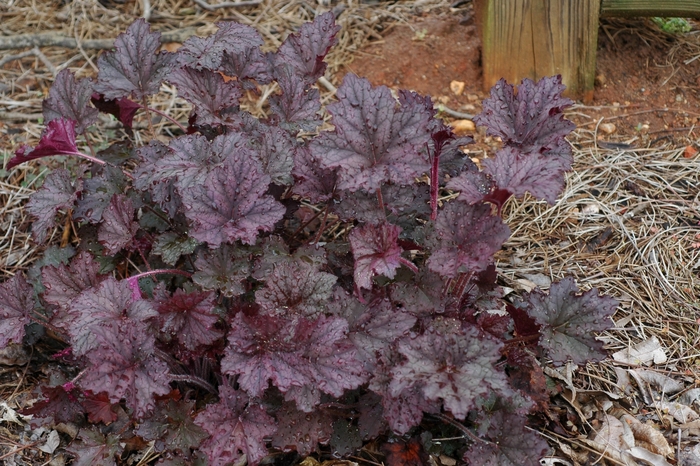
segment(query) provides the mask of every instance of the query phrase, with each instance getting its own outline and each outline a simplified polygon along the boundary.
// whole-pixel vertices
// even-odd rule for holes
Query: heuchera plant
[[[548,295],[538,290],[507,302],[497,281],[494,256],[511,234],[499,216],[506,199],[527,193],[553,203],[562,190],[573,158],[565,137],[574,127],[561,113],[572,102],[563,97],[560,77],[522,82],[517,91],[503,80],[496,84],[475,122],[503,141],[503,148],[477,166],[459,149],[473,140],[457,137],[435,115],[431,99],[408,91],[393,92],[348,73],[327,108],[334,130],[319,132],[322,105],[315,84],[325,71],[324,59],[340,30],[328,12],[289,36],[276,53],[261,52],[262,38],[252,27],[224,21],[212,37],[188,39],[176,53],[159,52],[159,35],[142,19],[133,23],[99,59],[97,80],[77,79],[67,69],[59,73],[44,105],[46,128],[37,147],[19,149],[7,167],[51,155],[77,156],[91,163],[75,173],[55,169],[28,203],[34,240],[41,243],[68,214],[79,227],[77,248],[50,248],[27,277],[20,273],[0,285],[0,345],[53,341],[60,369],[37,393],[39,401],[30,408],[34,424],[76,423],[82,428],[68,448],[78,464],[111,465],[138,440],[152,442],[162,464],[258,464],[271,447],[308,454],[331,441],[331,451],[349,451],[331,439],[343,436],[350,445],[388,433],[407,434],[427,415],[458,427],[469,437],[463,460],[470,464],[535,465],[548,445],[527,427],[528,415],[544,408],[549,397],[539,361],[583,363],[606,356],[594,333],[605,330],[618,303],[594,290],[581,293],[571,278],[552,284]],[[193,108],[190,118],[166,144],[161,137],[140,145],[128,138],[96,152],[77,138],[97,121],[98,110],[113,114],[131,135],[134,115],[142,111],[152,123],[148,101],[168,81]],[[257,119],[239,108],[240,97],[275,81],[278,91],[268,98],[267,118]],[[460,194],[446,201],[447,190]]]

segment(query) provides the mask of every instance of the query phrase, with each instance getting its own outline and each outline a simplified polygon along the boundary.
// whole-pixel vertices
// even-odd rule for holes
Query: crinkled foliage
[[[57,74],[54,82],[49,91],[49,95],[42,105],[44,118],[46,122],[61,118],[72,120],[76,122],[76,132],[81,135],[86,129],[96,121],[98,116],[98,110],[89,105],[93,91],[93,84],[91,79],[87,78],[76,80],[74,74],[66,68]]]
[[[115,50],[101,54],[98,60],[99,73],[97,82],[94,87],[95,91],[101,94],[107,99],[118,99],[130,96],[138,100],[158,92],[162,82],[172,70],[175,64],[175,55],[164,52],[157,52],[160,47],[160,32],[150,32],[150,25],[143,19],[139,19],[130,25],[126,32],[119,35],[115,41]]]
[[[602,332],[610,327],[610,319],[619,304],[615,299],[605,296],[600,296],[595,288],[581,294],[572,277],[551,285],[548,296],[539,290],[534,290],[517,306],[524,307],[541,327],[540,343],[545,349],[549,357],[557,364],[562,364],[570,360],[577,364],[582,364],[587,361],[601,361],[606,355],[603,346],[603,342],[596,340],[594,332]]]
[[[72,245],[61,250],[51,243],[25,277],[20,273],[0,285],[0,347],[20,342],[55,351],[49,386],[41,389],[42,400],[32,410],[34,427],[60,422],[75,422],[81,430],[67,450],[77,464],[111,464],[132,460],[142,445],[151,444],[163,465],[261,463],[269,446],[309,455],[326,442],[334,456],[352,453],[367,439],[420,435],[419,427],[433,429],[437,415],[423,423],[424,414],[448,413],[485,442],[470,444],[465,460],[480,464],[535,464],[545,444],[527,429],[527,421],[552,416],[542,364],[599,360],[606,354],[594,334],[607,328],[617,302],[594,291],[580,292],[570,279],[506,302],[493,259],[511,233],[499,212],[508,198],[528,193],[553,203],[564,186],[564,174],[572,165],[571,149],[565,137],[573,126],[561,116],[568,104],[558,77],[522,83],[518,91],[501,81],[475,121],[503,140],[503,148],[477,165],[459,148],[472,139],[456,137],[436,115],[431,98],[371,84],[349,73],[326,109],[316,82],[326,70],[324,59],[341,29],[328,12],[286,37],[278,51],[262,52],[263,37],[250,26],[224,21],[210,37],[192,37],[175,53],[160,52],[160,36],[140,18],[98,59],[98,78],[78,80],[67,70],[59,73],[44,105],[47,126],[37,147],[21,147],[7,167],[49,155],[73,155],[82,163],[72,176],[64,170],[54,170],[28,204],[35,241],[45,241],[58,221],[73,220],[63,239]],[[173,127],[146,106],[165,80],[195,108]],[[119,142],[106,139],[93,156],[80,152],[86,128],[98,120],[89,100],[100,111],[114,115],[124,126]],[[378,445],[387,464],[420,464],[426,460],[417,440]],[[268,84],[266,118],[256,119],[243,104],[262,90]],[[325,110],[331,115],[333,130],[316,133]],[[140,108],[142,128],[134,135],[132,120]]]
[[[30,324],[30,314],[36,306],[34,295],[32,288],[27,282],[23,274],[18,274],[0,285],[0,295],[2,298],[0,301],[0,348],[5,348],[10,342],[21,343],[25,333],[25,325]]]
[[[430,139],[428,125],[432,115],[424,110],[406,105],[399,105],[386,86],[372,88],[369,81],[351,74],[347,74],[337,92],[338,102],[326,106],[331,116],[335,131],[322,133],[310,146],[312,153],[325,168],[339,168],[338,188],[354,191],[361,189],[374,192],[383,183],[389,181],[399,184],[408,184],[429,169],[427,157],[419,155]]]
[[[77,197],[77,193],[80,189],[81,185],[80,181],[75,181],[67,170],[59,169],[49,174],[44,181],[42,186],[31,198],[27,204],[27,211],[36,219],[32,225],[32,233],[33,239],[37,242],[43,242],[46,238],[48,231],[52,228],[56,226],[55,218],[58,211],[63,210],[67,211],[71,209]]]

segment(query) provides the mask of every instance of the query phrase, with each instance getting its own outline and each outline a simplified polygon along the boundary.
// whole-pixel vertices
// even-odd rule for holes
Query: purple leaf
[[[274,95],[269,98],[270,110],[279,118],[281,127],[293,134],[298,133],[300,129],[312,133],[322,122],[319,113],[321,109],[320,94],[318,89],[310,88],[299,78],[294,69],[288,66],[284,66],[275,69],[275,78],[281,90],[281,95]]]
[[[109,434],[106,436],[99,432],[95,426],[81,429],[79,433],[79,440],[71,443],[65,450],[76,457],[72,464],[75,466],[117,466],[115,456],[120,456],[124,449],[121,437],[116,434]]]
[[[414,276],[412,282],[399,282],[392,284],[389,290],[392,301],[401,305],[404,310],[418,316],[429,316],[435,313],[439,314],[444,313],[450,303],[450,298],[443,293],[445,286],[445,280],[437,274],[429,270],[422,269],[420,273]]]
[[[99,228],[98,235],[99,242],[104,245],[106,250],[109,254],[114,255],[131,242],[139,229],[138,223],[133,220],[134,216],[134,208],[131,200],[127,197],[121,194],[117,194],[112,197],[109,205],[103,213],[102,223]]]
[[[260,306],[263,313],[274,316],[292,316],[296,315],[313,318],[324,312],[333,288],[337,280],[335,275],[319,271],[304,262],[296,261],[285,261],[274,266],[271,273],[265,277],[265,286],[255,293],[256,301]]]
[[[458,199],[465,201],[470,204],[475,204],[483,201],[493,191],[494,183],[488,175],[484,172],[479,170],[471,160],[465,164],[467,168],[462,173],[455,177],[450,179],[446,185],[447,189],[459,191],[459,195]]]
[[[79,383],[81,387],[95,393],[106,392],[111,402],[116,403],[122,398],[126,399],[127,406],[133,409],[136,418],[142,418],[155,407],[154,395],[164,395],[170,391],[168,366],[154,356],[154,338],[141,326],[124,322],[118,325],[93,325],[92,330],[95,334],[99,345],[87,355],[91,365]]]
[[[244,89],[255,89],[256,83],[263,84],[269,84],[272,80],[272,66],[270,62],[270,58],[265,54],[257,47],[251,47],[241,52],[233,53],[229,51],[225,51],[219,69],[225,76],[235,77]]]
[[[176,64],[176,55],[165,52],[156,52],[160,47],[160,32],[150,32],[150,26],[143,18],[139,18],[130,25],[126,32],[119,35],[115,41],[115,51],[105,52],[98,59],[98,80],[95,86],[95,91],[103,95],[107,99],[118,99],[131,96],[136,100],[140,100],[159,91],[160,85]]]
[[[208,405],[206,409],[195,417],[195,423],[205,429],[210,435],[209,439],[204,442],[200,448],[208,457],[210,466],[225,466],[239,460],[244,454],[249,464],[256,464],[268,454],[265,445],[265,438],[274,434],[276,430],[275,422],[260,405],[248,403],[248,397],[244,392],[235,390],[226,384],[221,384],[219,388],[220,399],[218,403]]]
[[[361,222],[380,224],[385,221],[399,225],[403,225],[410,230],[414,229],[416,217],[428,218],[430,214],[429,202],[430,196],[428,185],[409,185],[405,186],[393,185],[382,185],[381,190],[384,209],[379,205],[377,192],[368,193],[359,191],[353,193],[344,190],[337,192],[341,202],[333,204],[333,209],[341,218],[346,220],[355,219]]]
[[[355,388],[366,380],[362,365],[356,357],[356,349],[346,340],[347,322],[341,318],[320,317],[314,321],[302,318],[291,320],[266,316],[246,317],[241,312],[233,319],[221,371],[229,375],[239,374],[238,382],[242,388],[253,396],[260,396],[267,389],[269,380],[284,393],[293,387],[314,386],[318,389],[334,396],[341,396],[345,389]]]
[[[141,161],[136,170],[135,174],[134,187],[139,190],[150,192],[153,201],[165,212],[173,218],[181,206],[181,199],[175,188],[175,182],[176,178],[171,178],[164,176],[161,172],[166,161],[176,157],[169,148],[159,141],[151,140],[148,145],[139,147],[136,151]]]
[[[190,254],[194,252],[198,242],[192,238],[188,237],[183,237],[174,232],[170,231],[159,236],[153,245],[152,253],[155,254],[160,255],[163,261],[170,266],[174,266],[182,255]]]
[[[196,271],[192,280],[206,290],[219,290],[224,296],[231,297],[245,293],[246,289],[243,283],[251,273],[251,268],[248,251],[244,249],[235,247],[229,244],[223,244],[220,248],[213,250],[201,250],[198,254],[195,264]]]
[[[26,145],[15,151],[15,156],[7,163],[7,171],[15,166],[25,162],[49,156],[58,155],[75,155],[80,154],[76,145],[75,121],[63,118],[59,118],[49,122],[43,132],[39,144],[32,150]]]
[[[199,347],[210,344],[224,336],[222,332],[214,328],[219,319],[214,313],[215,297],[214,292],[198,292],[186,293],[178,288],[172,296],[167,292],[159,288],[155,293],[156,309],[160,315],[158,319],[161,331],[166,335],[173,335],[186,348],[193,351]]]
[[[86,290],[96,286],[107,278],[107,275],[99,275],[99,265],[88,252],[83,251],[73,258],[69,266],[62,265],[54,266],[48,266],[41,269],[42,282],[45,288],[43,297],[46,302],[65,308],[69,306],[73,299]]]
[[[324,132],[310,144],[312,153],[324,167],[340,169],[338,187],[342,189],[374,191],[384,182],[390,181],[396,184],[411,184],[415,178],[429,171],[427,156],[421,153],[430,140],[428,126],[433,114],[418,110],[408,105],[400,107],[387,87],[372,88],[368,80],[347,74],[337,92],[338,102],[327,106],[336,130],[332,132]]]
[[[262,37],[253,27],[233,22],[220,22],[216,24],[219,29],[215,34],[205,38],[194,36],[186,40],[178,51],[178,57],[181,64],[186,65],[197,70],[206,69],[213,71],[219,70],[224,53],[240,54],[252,49],[258,49],[263,43]]]
[[[129,323],[133,326],[159,314],[144,300],[135,300],[132,295],[132,291],[127,280],[118,281],[110,276],[98,285],[83,292],[70,303],[66,311],[52,321],[57,327],[67,329],[70,335],[74,355],[83,355],[100,345],[98,328],[108,328],[104,332],[115,331],[111,328],[121,323]],[[103,390],[95,390],[96,393]]]
[[[491,90],[491,97],[483,102],[483,111],[473,119],[476,124],[487,127],[487,133],[501,138],[506,145],[514,146],[524,153],[544,153],[552,150],[565,158],[571,159],[571,150],[568,144],[561,144],[563,138],[575,128],[574,124],[563,117],[562,111],[574,103],[569,98],[562,98],[561,94],[565,88],[561,81],[561,76],[544,77],[536,83],[527,78],[523,80],[518,89],[517,96],[514,92],[514,88],[503,79],[499,80]]]
[[[253,147],[257,153],[257,158],[261,164],[265,173],[271,177],[272,182],[278,185],[285,186],[291,185],[293,181],[292,172],[294,161],[293,155],[296,149],[296,141],[292,139],[290,135],[278,127],[271,126],[267,127],[263,126],[260,138],[254,141]]]
[[[488,395],[494,390],[507,390],[508,382],[503,372],[496,370],[495,364],[500,358],[501,344],[490,338],[486,337],[473,327],[468,327],[460,332],[440,332],[430,327],[423,335],[413,338],[406,338],[398,342],[398,351],[405,357],[405,361],[392,370],[393,379],[389,386],[389,395],[396,396],[408,388],[419,387],[427,400],[442,400],[444,407],[459,419],[464,419],[469,411],[474,408],[477,398]]]
[[[372,289],[372,276],[377,275],[383,275],[389,278],[394,278],[397,269],[401,264],[400,260],[402,249],[397,243],[398,237],[401,230],[398,226],[387,223],[377,225],[367,224],[354,228],[350,234],[349,239],[355,260],[354,280],[357,286],[361,288]]]
[[[25,333],[25,326],[29,324],[31,320],[29,316],[36,306],[36,302],[33,289],[27,282],[23,274],[18,273],[10,279],[0,284],[0,316],[0,349],[5,348],[11,342],[21,344]]]
[[[284,450],[294,447],[299,455],[306,456],[316,451],[318,443],[326,444],[330,440],[333,430],[333,418],[323,410],[317,410],[311,413],[306,413],[298,410],[294,403],[286,402],[276,413],[279,428],[272,438],[272,446]]]
[[[74,180],[67,170],[57,169],[50,173],[46,178],[40,189],[32,195],[26,206],[27,212],[36,219],[32,225],[32,235],[35,241],[39,243],[43,242],[46,238],[48,231],[56,226],[55,218],[56,214],[59,210],[71,210],[77,197],[77,193],[81,188],[81,184],[79,180]]]
[[[92,80],[87,78],[76,81],[74,74],[67,69],[63,69],[56,77],[50,89],[48,98],[44,100],[42,105],[45,122],[49,122],[61,118],[76,121],[76,133],[81,134],[98,119],[98,110],[88,105],[92,94]]]
[[[415,324],[417,320],[414,316],[396,309],[388,300],[377,300],[367,305],[360,304],[353,296],[340,296],[335,297],[351,303],[344,305],[344,312],[340,316],[345,317],[350,326],[349,339],[355,344],[359,356],[365,363],[370,373],[374,368],[377,358],[393,347],[392,344],[397,340],[408,333]]]
[[[434,243],[433,253],[427,261],[429,269],[443,276],[452,278],[461,273],[476,272],[485,269],[492,261],[493,256],[510,236],[510,231],[500,218],[492,215],[490,206],[482,204],[472,206],[461,202],[451,202],[446,206],[437,219],[434,230],[431,234],[429,241]]]
[[[168,399],[156,402],[156,407],[153,416],[141,423],[134,432],[145,440],[155,440],[163,443],[168,450],[189,453],[190,448],[196,448],[208,437],[208,433],[193,422],[194,401],[177,401]]]
[[[178,95],[194,105],[193,113],[196,117],[197,125],[209,125],[214,126],[225,125],[231,112],[236,110],[241,93],[239,85],[233,81],[225,82],[222,74],[204,69],[200,71],[185,67],[175,71],[168,76],[167,80],[176,86]]]
[[[112,115],[120,121],[126,129],[128,134],[132,134],[133,119],[137,111],[141,109],[141,105],[135,103],[127,98],[111,99],[106,99],[105,96],[98,93],[92,93],[91,100],[94,106],[100,111]]]
[[[36,402],[30,407],[22,410],[22,415],[35,415],[33,421],[38,417],[50,420],[56,424],[63,422],[67,423],[69,422],[76,423],[84,421],[84,410],[74,393],[69,393],[60,385],[53,387],[40,386],[41,393]]]
[[[81,403],[85,411],[88,415],[88,421],[91,423],[97,423],[102,422],[107,425],[112,423],[117,420],[119,416],[116,410],[121,409],[121,405],[110,402],[107,394],[103,392],[95,395],[88,392],[84,392],[85,397]]]
[[[540,459],[546,454],[549,449],[547,442],[536,432],[525,428],[526,417],[499,410],[489,416],[490,426],[486,436],[488,441],[474,442],[471,447],[464,455],[464,459],[469,465],[476,466],[536,466],[541,464]]]
[[[516,307],[525,309],[541,327],[540,345],[546,350],[549,357],[557,364],[562,364],[570,360],[577,365],[592,361],[600,361],[608,355],[603,348],[603,342],[596,340],[594,332],[602,332],[609,329],[612,323],[610,318],[614,313],[619,303],[613,298],[599,295],[596,288],[581,293],[572,278],[566,278],[559,282],[551,284],[548,296],[536,288]]]
[[[245,152],[240,151],[232,153],[223,166],[209,174],[203,186],[194,187],[183,195],[186,216],[194,224],[189,233],[192,237],[215,248],[224,242],[233,242],[238,240],[253,245],[260,231],[270,231],[283,216],[286,209],[271,196],[265,194],[270,183],[270,176],[263,174],[258,163],[250,158]]]
[[[104,210],[109,206],[112,199],[115,194],[124,194],[127,184],[126,178],[123,172],[118,168],[107,165],[100,167],[99,174],[83,181],[83,190],[76,203],[76,207],[74,213],[74,218],[80,220],[95,224],[101,221]]]
[[[324,202],[330,199],[333,195],[337,181],[336,171],[322,168],[307,146],[302,146],[297,148],[294,154],[294,167],[292,171],[295,181],[292,189],[294,193],[308,199],[314,203]]]
[[[564,189],[565,185],[564,173],[571,168],[570,162],[567,158],[538,154],[523,154],[518,150],[512,147],[507,147],[498,151],[494,157],[484,160],[484,172],[488,174],[494,182],[497,188],[508,192],[517,197],[523,196],[526,191],[538,199],[545,199],[548,203],[553,204]]]
[[[303,24],[297,33],[289,35],[279,49],[275,58],[276,64],[283,64],[293,67],[297,75],[309,83],[313,83],[324,74],[327,65],[323,60],[331,47],[337,43],[336,35],[340,30],[340,26],[335,23],[334,16],[330,11],[316,17],[313,22]]]

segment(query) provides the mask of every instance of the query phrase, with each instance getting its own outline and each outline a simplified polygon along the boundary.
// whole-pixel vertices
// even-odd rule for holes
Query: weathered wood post
[[[475,0],[476,11],[482,34],[482,63],[485,89],[489,89],[498,79],[503,78],[516,85],[524,78],[537,80],[545,76],[561,74],[569,97],[591,101],[593,95],[599,18],[601,0]]]

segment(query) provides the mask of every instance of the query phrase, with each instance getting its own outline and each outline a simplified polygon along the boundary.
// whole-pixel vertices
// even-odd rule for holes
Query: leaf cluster
[[[159,34],[138,19],[98,61],[97,79],[78,79],[68,70],[60,72],[43,106],[47,128],[36,148],[20,148],[8,166],[52,155],[74,155],[91,163],[83,172],[53,171],[28,204],[34,239],[41,244],[67,215],[79,226],[78,246],[45,256],[29,282],[21,273],[0,285],[0,347],[24,341],[28,324],[38,324],[49,330],[44,338],[61,341],[62,375],[39,389],[39,402],[31,408],[37,423],[75,422],[82,428],[68,450],[79,464],[112,464],[138,442],[152,442],[163,464],[202,464],[259,463],[271,447],[310,454],[329,442],[331,451],[343,454],[362,441],[391,433],[410,435],[426,416],[447,419],[478,438],[463,455],[470,464],[535,464],[548,446],[524,426],[545,401],[543,376],[539,361],[585,363],[606,356],[594,333],[606,329],[617,302],[592,290],[581,293],[571,278],[553,284],[548,294],[537,290],[509,302],[498,284],[494,256],[511,234],[499,211],[508,198],[528,193],[552,203],[562,191],[573,158],[565,137],[574,127],[561,114],[567,105],[560,77],[524,82],[517,89],[501,80],[475,121],[503,141],[503,148],[478,166],[459,149],[473,141],[457,137],[435,115],[431,99],[409,91],[392,92],[349,73],[326,108],[334,129],[320,132],[322,104],[315,83],[325,70],[324,58],[340,30],[330,12],[303,26],[273,53],[261,52],[262,36],[248,26],[225,21],[211,37],[192,37],[175,53],[159,52]],[[131,136],[133,118],[141,112],[150,123],[148,100],[167,81],[193,106],[187,126],[178,122],[173,138],[140,144],[129,136],[96,153],[77,138],[96,124],[98,111],[114,114]],[[268,98],[267,118],[258,119],[240,108],[240,98],[274,81],[278,90]],[[441,202],[447,192],[459,192],[455,200]]]

